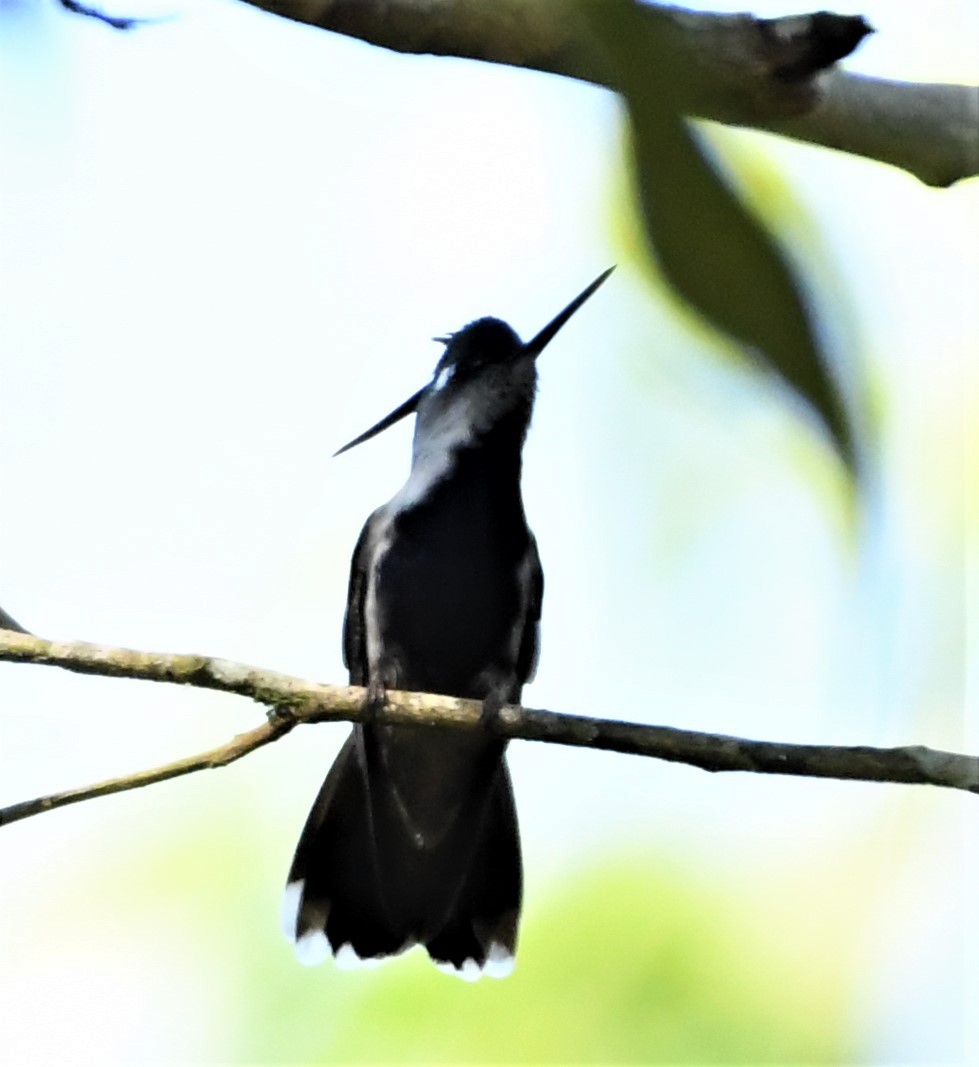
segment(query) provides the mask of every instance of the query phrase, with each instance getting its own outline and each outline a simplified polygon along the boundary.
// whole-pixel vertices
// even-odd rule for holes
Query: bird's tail
[[[286,934],[295,938],[300,961],[317,964],[332,952],[339,967],[373,962],[421,943],[438,966],[471,981],[485,974],[501,978],[513,968],[522,885],[520,847],[512,790],[501,745],[489,745],[465,767],[454,761],[454,780],[471,784],[436,834],[420,829],[426,818],[415,821],[397,784],[399,770],[390,744],[382,758],[370,755],[378,740],[370,728],[355,727],[332,767],[309,814],[289,873],[284,912]],[[415,755],[402,738],[395,755]]]

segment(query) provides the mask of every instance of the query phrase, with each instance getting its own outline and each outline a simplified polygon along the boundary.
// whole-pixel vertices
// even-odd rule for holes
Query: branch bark
[[[642,11],[651,35],[667,32],[686,76],[674,87],[682,113],[728,124],[755,128],[899,166],[929,185],[945,186],[979,173],[979,86],[914,84],[868,77],[829,67],[852,51],[870,29],[862,18],[825,13],[770,19],[689,11],[676,7],[645,3]],[[312,0],[244,0],[268,12],[402,53],[461,57],[557,74],[614,88],[608,62],[583,27],[575,4],[538,0]]]
[[[366,691],[359,687],[325,685],[221,659],[192,655],[159,654],[76,642],[54,642],[24,634],[0,631],[0,661],[50,665],[78,673],[162,682],[233,693],[253,700],[269,708],[267,722],[212,750],[149,770],[15,804],[0,810],[0,826],[76,802],[137,788],[207,768],[222,767],[283,736],[299,723],[360,720]],[[502,710],[496,727],[502,736],[640,755],[691,765],[711,772],[736,771],[883,782],[929,784],[979,793],[979,758],[915,746],[888,748],[784,744],[509,706]],[[459,729],[480,729],[480,702],[418,693],[392,692],[378,722]]]

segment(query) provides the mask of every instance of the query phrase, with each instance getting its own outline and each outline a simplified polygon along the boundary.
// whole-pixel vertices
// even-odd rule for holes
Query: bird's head
[[[536,358],[568,320],[608,277],[614,268],[608,268],[531,340],[524,344],[510,326],[498,319],[483,317],[448,336],[435,339],[446,346],[431,380],[403,404],[362,434],[338,450],[338,455],[370,439],[408,415],[417,411],[420,428],[428,426],[433,432],[448,422],[468,426],[474,433],[490,426],[507,411],[525,407],[528,419],[537,381]]]

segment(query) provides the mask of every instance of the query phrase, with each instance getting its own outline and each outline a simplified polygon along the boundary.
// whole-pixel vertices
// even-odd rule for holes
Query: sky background
[[[547,573],[541,665],[528,705],[788,741],[979,747],[974,705],[967,715],[965,561],[976,558],[965,488],[974,483],[979,184],[936,190],[880,165],[744,131],[706,132],[800,263],[828,346],[866,386],[879,461],[854,524],[834,459],[805,415],[692,320],[641,271],[623,191],[621,112],[612,94],[565,80],[460,61],[396,56],[222,1],[185,5],[176,19],[124,35],[42,3],[5,0],[0,22],[0,604],[38,634],[150,649],[210,653],[326,681],[344,681],[339,642],[350,552],[365,516],[402,484],[409,458],[409,423],[334,461],[331,454],[425,382],[441,350],[428,339],[493,313],[529,337],[606,265],[621,266],[542,358],[539,402],[526,451],[524,497]],[[638,759],[518,743],[510,748],[526,864],[526,935],[517,973],[536,974],[530,934],[559,893],[613,861],[672,871],[731,900],[766,951],[776,944],[825,981],[842,989],[849,1047],[861,1062],[955,1064],[978,1055],[977,818],[968,797],[907,788],[706,774]],[[0,1056],[12,1062],[248,1062],[275,1058],[245,1040],[243,975],[264,973],[316,1007],[335,976],[299,970],[277,930],[279,894],[304,815],[345,730],[310,727],[230,768],[29,820],[0,831]],[[260,711],[232,698],[0,664],[0,804],[153,765],[214,745],[260,721]],[[848,63],[854,70],[914,80],[974,80],[979,17],[970,3],[908,4],[884,1],[837,8],[865,14],[878,31]]]

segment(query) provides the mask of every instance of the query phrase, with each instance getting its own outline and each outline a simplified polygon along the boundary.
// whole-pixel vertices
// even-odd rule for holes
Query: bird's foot
[[[363,725],[373,725],[384,710],[387,702],[386,688],[383,682],[379,680],[371,680],[366,688],[366,693],[362,716]]]
[[[500,713],[506,702],[500,692],[494,691],[483,698],[480,719],[481,728],[494,736],[500,733]]]

